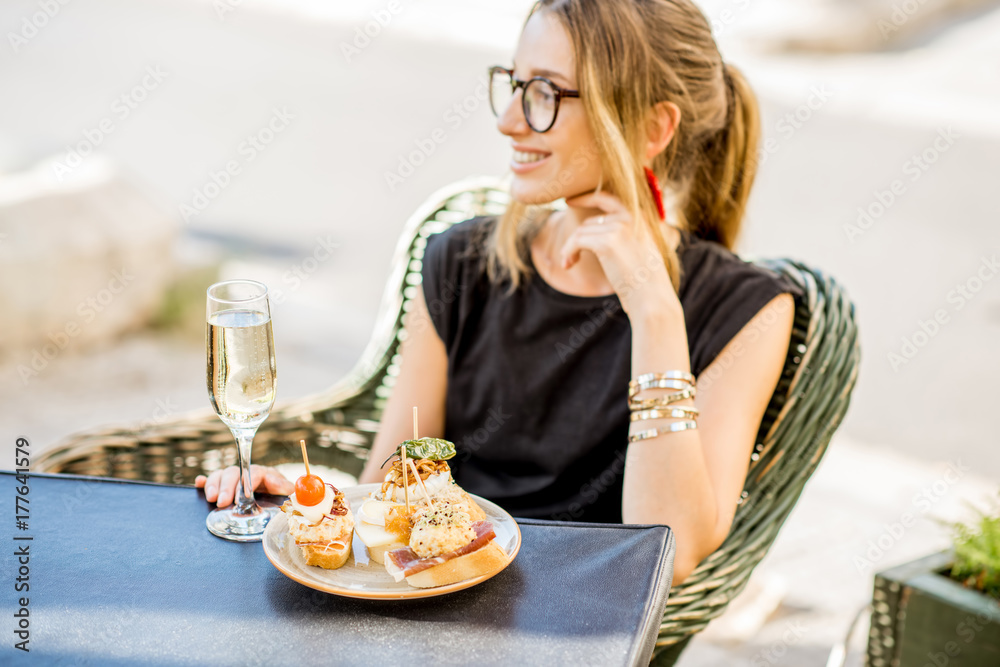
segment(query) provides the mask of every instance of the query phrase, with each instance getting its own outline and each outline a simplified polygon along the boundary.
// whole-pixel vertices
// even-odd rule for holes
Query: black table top
[[[440,597],[410,600],[374,601],[351,599],[316,591],[288,579],[268,562],[260,543],[230,543],[209,534],[204,522],[211,505],[194,488],[69,475],[31,474],[28,530],[15,529],[15,516],[5,518],[4,572],[2,664],[318,665],[583,664],[607,665],[648,663],[670,587],[675,544],[672,532],[667,526],[631,526],[519,520],[523,540],[520,554],[506,570],[480,585]],[[30,654],[15,648],[20,596],[28,597]],[[28,592],[13,591],[20,566],[15,551],[29,545]],[[0,498],[13,511],[18,483],[12,473],[0,471]]]

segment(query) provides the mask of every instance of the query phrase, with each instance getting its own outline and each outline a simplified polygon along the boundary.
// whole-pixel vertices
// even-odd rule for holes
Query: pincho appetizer
[[[428,500],[427,505],[415,507],[408,517],[410,531],[406,546],[385,553],[384,564],[388,573],[398,582],[404,579],[413,587],[423,588],[446,585],[497,572],[508,564],[507,555],[496,542],[493,526],[486,520],[474,520],[467,511],[465,504]]]
[[[368,549],[371,560],[383,564],[396,581],[406,580],[410,585],[421,588],[445,585],[496,572],[505,567],[508,561],[506,554],[494,540],[495,534],[483,511],[471,496],[457,485],[451,475],[447,460],[455,456],[454,444],[441,438],[416,438],[402,442],[382,484],[359,508],[356,529],[359,537]],[[414,435],[417,430],[415,414]]]
[[[368,549],[370,559],[383,565],[385,552],[408,546],[411,526],[411,513],[421,504],[426,506],[428,497],[436,504],[452,504],[460,506],[474,520],[484,520],[486,516],[472,498],[453,481],[447,460],[455,455],[454,444],[448,441],[434,438],[419,438],[401,443],[399,456],[391,464],[382,485],[359,507],[356,528],[359,537]]]
[[[325,482],[318,476],[310,473],[304,440],[301,442],[303,457],[306,466],[306,474],[297,479],[294,492],[280,509],[288,515],[288,534],[300,550],[307,564],[328,569],[338,569],[346,563],[351,553],[351,546],[355,522],[348,503],[341,492],[333,485]]]

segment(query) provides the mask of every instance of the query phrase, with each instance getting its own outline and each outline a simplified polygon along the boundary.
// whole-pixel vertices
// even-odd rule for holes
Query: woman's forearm
[[[682,577],[713,550],[718,515],[716,498],[706,463],[698,429],[661,435],[629,444],[625,467],[622,511],[624,523],[653,523],[669,525],[674,532],[677,545],[676,564],[683,570]],[[683,314],[679,302],[675,300],[645,313],[630,315],[632,330],[632,377],[652,372],[677,371],[690,372],[690,357]],[[668,424],[670,419],[650,419],[630,423],[630,434]],[[639,398],[650,398],[675,392],[667,388],[641,391]],[[676,405],[693,405],[693,399],[685,399]]]

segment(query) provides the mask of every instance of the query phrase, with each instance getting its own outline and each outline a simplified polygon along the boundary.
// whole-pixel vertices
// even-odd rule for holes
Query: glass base
[[[211,533],[223,539],[241,542],[250,542],[261,541],[266,526],[270,519],[280,511],[279,506],[269,503],[257,503],[257,511],[249,514],[242,514],[238,513],[235,505],[212,511],[206,519],[206,526]]]

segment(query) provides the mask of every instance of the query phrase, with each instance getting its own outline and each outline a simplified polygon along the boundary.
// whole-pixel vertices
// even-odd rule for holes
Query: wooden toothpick
[[[407,471],[408,473],[406,466],[407,462],[405,444],[401,444],[400,447],[401,465],[401,469],[404,485],[404,494],[406,513],[409,514],[410,512],[408,490],[408,485],[406,481]]]
[[[429,506],[433,510],[437,510],[433,503],[424,483],[422,479],[419,475],[416,467],[411,458],[408,462],[412,471],[416,478],[424,494]]]
[[[303,459],[305,464],[306,472],[307,477],[310,475],[310,471],[307,453],[305,440],[301,438],[300,443]]]
[[[408,460],[406,456],[405,445],[400,444],[401,469],[404,485],[404,496],[406,511],[409,515],[410,510],[408,490],[409,486],[406,479],[409,471],[407,466]],[[414,440],[418,439],[418,411],[416,405],[413,408],[413,422]],[[418,476],[417,478],[422,484],[422,480]],[[409,460],[410,465],[413,465],[411,460]]]

